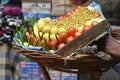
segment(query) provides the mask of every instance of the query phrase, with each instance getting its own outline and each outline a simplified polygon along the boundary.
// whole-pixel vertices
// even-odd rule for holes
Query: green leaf
[[[23,41],[26,42],[27,42],[26,33],[25,31],[22,35]]]
[[[33,35],[36,39],[36,36],[33,30],[32,32]]]
[[[47,42],[45,38],[44,39],[44,49],[47,51],[49,51],[49,47]]]
[[[42,32],[41,39],[43,39],[43,36],[45,32]]]
[[[58,45],[60,43],[58,38],[56,33],[55,35]]]
[[[63,40],[66,45],[67,42],[65,36],[64,38],[63,36]]]
[[[56,48],[57,49],[55,45],[52,45],[52,46],[55,52]]]
[[[42,38],[39,32],[38,33],[40,40],[42,40]]]
[[[14,31],[18,32],[18,25],[16,25],[16,30]]]
[[[31,35],[28,43],[31,45],[32,45],[32,35]]]
[[[36,41],[37,41],[35,45],[36,46],[41,46],[38,39],[35,37]]]
[[[48,36],[50,42],[51,41],[50,34],[51,36],[50,32]]]

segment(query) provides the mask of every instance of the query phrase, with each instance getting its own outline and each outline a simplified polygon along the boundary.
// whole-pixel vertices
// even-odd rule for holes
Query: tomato
[[[82,8],[79,4],[74,10],[75,10],[75,12],[80,10]]]
[[[79,5],[75,8],[81,9],[83,7]]]
[[[70,11],[72,15],[75,11],[73,10],[72,10]]]
[[[37,41],[35,40],[37,39],[33,38],[32,41],[33,46],[35,46]]]
[[[97,25],[99,23],[97,21],[93,21],[91,25],[92,25],[92,27]]]
[[[86,26],[83,28],[83,32],[85,32],[90,29],[90,28]]]
[[[30,33],[28,32],[26,32],[26,36],[27,42],[30,38]]]
[[[69,43],[74,40],[74,37],[73,36],[69,36],[67,39],[67,43]]]
[[[44,47],[44,40],[41,40],[40,43],[41,46]]]
[[[101,14],[97,11],[96,10],[95,15],[97,18],[101,16]]]
[[[68,13],[67,11],[66,17],[70,16],[72,13],[70,10]]]
[[[60,43],[64,43],[63,42],[65,43],[68,36],[69,35],[65,32],[61,32],[63,33],[60,33],[59,38]]]
[[[79,11],[79,8],[75,8],[74,10],[75,12]]]
[[[77,31],[75,34],[75,38],[81,35],[82,33]]]
[[[52,50],[56,50],[58,44],[56,40],[51,40],[49,43],[49,49]]]
[[[68,30],[68,36],[73,36],[73,38],[76,31],[77,31],[74,27],[70,27]]]
[[[32,35],[32,45],[35,46],[37,41],[36,42],[36,38]]]
[[[64,16],[60,16],[59,18],[58,16],[58,20],[61,20],[65,18]]]
[[[58,45],[57,49],[59,50],[63,48],[66,44],[64,43],[62,43]]]

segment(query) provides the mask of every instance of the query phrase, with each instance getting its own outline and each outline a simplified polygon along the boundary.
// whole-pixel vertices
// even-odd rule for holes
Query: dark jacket
[[[93,0],[91,1],[95,1],[99,4],[100,4],[101,7],[104,14],[104,15],[110,23],[110,24],[115,25],[120,25],[120,0]]]

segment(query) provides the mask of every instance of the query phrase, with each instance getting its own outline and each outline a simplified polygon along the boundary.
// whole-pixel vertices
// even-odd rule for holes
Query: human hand
[[[104,50],[103,51],[115,57],[117,57],[120,58],[120,42],[119,42],[109,34],[109,36],[106,39],[104,43]],[[119,33],[120,34],[120,33]],[[119,36],[120,36],[120,35]]]
[[[112,30],[111,34],[115,39],[120,40],[120,25],[119,27],[117,26],[112,26]]]
[[[94,43],[95,44],[98,46],[98,51],[102,51],[111,55],[112,56],[117,57],[115,58],[120,58],[120,42],[117,41],[119,40],[116,40],[110,33],[108,34],[104,37],[100,38],[99,40]]]
[[[109,33],[104,36],[98,40],[92,43],[91,45],[92,45],[96,44],[98,47],[98,51],[102,51],[111,55],[117,58],[120,58],[120,42],[117,41],[120,40],[120,27],[114,26],[113,25],[111,33]]]

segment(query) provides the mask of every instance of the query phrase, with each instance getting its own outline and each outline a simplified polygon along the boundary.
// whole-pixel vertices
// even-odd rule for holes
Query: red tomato
[[[67,43],[69,43],[74,40],[74,37],[73,36],[69,36],[67,39]]]
[[[37,41],[36,42],[36,38],[32,35],[32,42],[33,46],[35,46]]]
[[[74,10],[75,12],[79,11],[79,8],[75,8]]]
[[[73,10],[72,10],[70,11],[72,15],[75,11]]]
[[[77,31],[74,27],[70,27],[68,30],[68,36],[73,36],[74,37],[76,31]]]
[[[80,9],[83,7],[79,5],[78,4],[77,8]]]
[[[97,11],[96,10],[95,15],[97,18],[101,16],[101,14]]]
[[[75,12],[80,10],[81,8],[81,6],[77,6],[74,10]]]
[[[62,44],[59,44],[57,49],[59,50],[63,48],[66,44],[64,43],[60,43]]]
[[[26,32],[26,36],[27,42],[30,38],[30,33],[28,32]]]
[[[66,17],[70,16],[72,13],[70,10],[68,13],[67,11]]]
[[[44,39],[43,38],[40,42],[41,47],[46,48],[48,47],[49,49],[49,41],[46,40],[46,43]],[[45,50],[46,50],[46,49],[45,48]]]
[[[58,20],[61,20],[65,18],[64,16],[60,16],[59,18],[58,16]]]
[[[92,27],[97,25],[99,23],[97,21],[93,21],[91,25],[92,25]]]
[[[60,32],[59,39],[60,43],[64,43],[62,42],[66,43],[63,41],[66,40],[68,36],[68,34],[64,32],[62,32],[61,34]]]
[[[90,29],[90,28],[86,26],[83,28],[83,32],[85,32]]]
[[[75,34],[75,38],[81,35],[82,33],[77,31]]]
[[[44,40],[41,40],[40,43],[41,46],[44,47]]]
[[[56,49],[58,44],[56,40],[51,40],[49,43],[49,49],[54,50]]]
[[[33,37],[32,42],[33,46],[37,45],[36,44],[36,39],[34,38]]]
[[[74,13],[74,11],[72,10],[68,12],[67,11],[66,17],[67,17]]]

